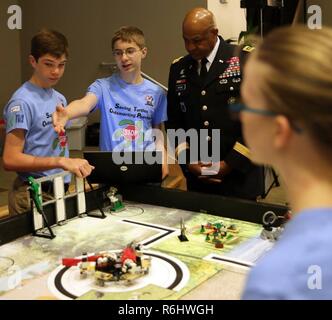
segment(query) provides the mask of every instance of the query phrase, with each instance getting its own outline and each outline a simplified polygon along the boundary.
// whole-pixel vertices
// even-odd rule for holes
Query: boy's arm
[[[15,129],[6,135],[3,157],[3,161],[4,169],[8,171],[24,172],[35,171],[44,171],[59,168],[70,172],[81,178],[88,176],[94,168],[94,167],[89,164],[87,160],[83,159],[73,159],[61,157],[40,157],[24,154],[23,152],[25,140],[25,130],[21,129]]]
[[[60,105],[56,107],[56,111],[52,115],[54,129],[58,134],[65,131],[65,126],[68,121],[75,118],[88,115],[91,111],[97,104],[98,100],[96,96],[92,93],[88,93],[85,97],[79,100],[72,101],[67,107],[60,106]]]

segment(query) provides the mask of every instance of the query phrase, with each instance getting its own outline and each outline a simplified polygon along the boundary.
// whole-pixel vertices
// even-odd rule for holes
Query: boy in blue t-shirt
[[[50,30],[42,30],[34,36],[31,42],[31,53],[28,59],[34,71],[30,80],[26,82],[13,94],[4,110],[4,116],[6,124],[6,136],[3,157],[4,169],[10,171],[16,171],[18,175],[13,184],[12,188],[8,194],[9,215],[27,212],[29,208],[29,197],[27,191],[27,180],[29,176],[37,178],[54,174],[66,169],[80,177],[85,177],[90,174],[93,168],[85,159],[68,159],[69,153],[66,135],[62,133],[58,135],[54,132],[52,125],[52,114],[58,105],[66,106],[66,100],[64,96],[52,88],[63,76],[68,55],[68,42],[64,35],[58,32]],[[70,176],[66,176],[65,182],[70,183]]]
[[[99,108],[101,114],[100,127],[100,150],[105,151],[137,151],[158,149],[163,151],[162,134],[158,134],[155,143],[151,129],[162,129],[163,122],[167,121],[167,101],[165,91],[150,81],[143,78],[141,74],[141,64],[147,53],[143,31],[137,28],[129,26],[120,28],[115,34],[112,40],[112,50],[119,72],[114,74],[110,78],[99,79],[90,85],[84,98],[71,102],[66,109],[60,103],[52,118],[55,130],[59,133],[64,131],[64,127],[68,120],[86,115]],[[163,177],[167,176],[167,166],[165,160],[163,166]]]

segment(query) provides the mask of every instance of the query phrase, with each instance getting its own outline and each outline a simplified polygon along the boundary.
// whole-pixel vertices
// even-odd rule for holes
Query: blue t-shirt
[[[22,129],[26,131],[24,148],[23,153],[39,157],[69,157],[69,151],[66,135],[59,136],[54,130],[52,123],[52,114],[55,110],[57,105],[61,105],[66,106],[67,104],[65,97],[54,89],[44,89],[36,86],[29,82],[25,82],[13,95],[4,109],[4,118],[6,122],[6,132],[7,134],[16,129]],[[52,169],[52,170],[36,172],[19,172],[17,173],[22,180],[26,181],[29,176],[36,178],[56,174],[63,171],[62,169]],[[65,176],[65,182],[70,182],[70,176]]]
[[[332,208],[318,209],[306,210],[298,214],[290,221],[287,224],[281,238],[277,241],[275,245],[257,264],[250,273],[242,299],[281,299],[285,300],[308,299],[332,299]]]
[[[100,150],[105,151],[125,151],[154,149],[154,145],[151,130],[153,126],[158,125],[167,120],[167,102],[165,93],[160,87],[145,79],[141,84],[129,84],[122,80],[119,74],[115,74],[110,77],[96,80],[88,89],[88,93],[92,93],[97,97],[98,101],[96,107],[101,111],[100,130]]]

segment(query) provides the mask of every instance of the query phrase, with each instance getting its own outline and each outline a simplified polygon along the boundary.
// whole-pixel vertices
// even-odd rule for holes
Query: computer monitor
[[[85,159],[89,161],[89,163],[95,167],[90,176],[86,177],[89,183],[99,183],[121,185],[129,184],[156,183],[160,183],[162,179],[162,153],[157,151],[127,152],[110,152],[90,151],[86,151],[83,153]]]

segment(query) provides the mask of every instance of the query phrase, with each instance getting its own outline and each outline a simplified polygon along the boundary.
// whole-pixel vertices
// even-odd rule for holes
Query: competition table
[[[126,186],[119,189],[124,198],[126,210],[114,213],[109,210],[106,195],[108,187],[101,187],[96,190],[86,193],[87,212],[92,214],[77,217],[74,198],[66,201],[67,220],[65,224],[51,227],[57,237],[53,240],[32,236],[33,228],[30,213],[0,220],[0,299],[82,299],[125,300],[129,299],[144,300],[170,300],[187,299],[191,300],[236,299],[240,298],[248,271],[255,262],[257,243],[261,246],[262,242],[259,238],[263,213],[273,211],[279,216],[285,215],[288,211],[286,207],[228,198],[218,196],[180,191],[145,185],[143,186]],[[120,250],[133,240],[143,245],[143,253],[151,258],[151,266],[149,274],[131,283],[109,282],[102,288],[97,286],[92,277],[84,280],[80,279],[78,267],[67,268],[61,265],[62,258],[80,257],[84,253],[91,254],[106,250]],[[205,236],[199,232],[202,224],[221,222],[227,225],[235,224],[238,228],[237,241],[220,249],[205,241]],[[54,223],[54,207],[50,205],[44,208],[50,224]],[[181,232],[181,221],[183,221],[189,242],[179,242],[178,236]],[[107,217],[103,219],[92,217],[100,214],[98,208],[101,204]],[[271,245],[263,242],[264,250]]]

